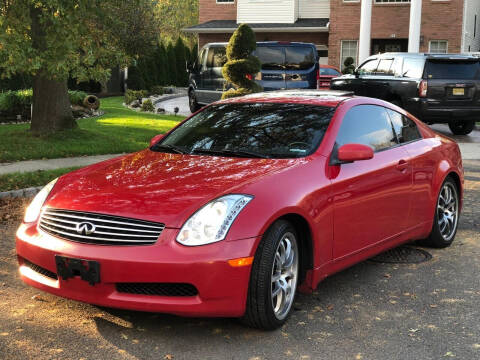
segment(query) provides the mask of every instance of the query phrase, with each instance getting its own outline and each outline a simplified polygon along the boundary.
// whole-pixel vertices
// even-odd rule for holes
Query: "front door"
[[[408,39],[400,39],[390,38],[388,39],[372,39],[371,49],[372,53],[371,55],[384,53],[389,52],[408,52]]]
[[[338,175],[332,179],[332,185],[334,208],[334,259],[340,259],[393,237],[406,229],[408,225],[408,216],[410,209],[412,182],[412,172],[408,155],[402,146],[398,146],[397,139],[393,131],[391,122],[385,109],[372,105],[362,105],[351,108],[343,120],[336,141],[338,147],[345,144],[352,143],[364,144],[372,147],[375,152],[373,159],[338,165]]]

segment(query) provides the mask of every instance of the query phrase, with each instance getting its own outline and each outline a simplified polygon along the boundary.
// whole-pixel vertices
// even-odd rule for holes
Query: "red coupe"
[[[437,248],[450,246],[455,236],[462,202],[463,172],[460,150],[455,142],[435,132],[397,106],[380,100],[352,96],[348,93],[313,91],[262,93],[215,103],[193,115],[166,134],[153,138],[150,148],[74,171],[51,182],[34,198],[16,235],[16,243],[21,279],[28,284],[55,295],[103,306],[195,316],[239,317],[252,326],[267,329],[277,328],[285,322],[291,310],[297,290],[309,292],[325,277],[388,249],[416,239]]]

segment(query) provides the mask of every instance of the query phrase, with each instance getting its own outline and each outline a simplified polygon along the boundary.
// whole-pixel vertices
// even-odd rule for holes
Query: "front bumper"
[[[38,231],[36,225],[22,224],[16,234],[16,246],[21,278],[25,283],[55,295],[79,301],[103,306],[135,310],[168,313],[185,316],[207,316],[238,317],[244,315],[251,266],[233,267],[228,264],[228,260],[243,257],[254,256],[256,238],[231,241],[227,240],[205,246],[193,247],[186,247],[174,242],[178,229],[164,229],[157,242],[149,246],[111,246],[84,244],[60,239]],[[92,286],[78,277],[64,280],[60,277],[56,280],[33,271],[25,265],[31,263],[56,274],[55,254],[72,258],[97,261],[100,265],[100,283]],[[116,287],[117,283],[186,283],[194,285],[199,293],[195,296],[165,296],[134,294],[118,292]]]
[[[460,106],[462,105],[455,106],[451,105],[447,106],[442,106],[436,101],[431,99],[413,98],[407,102],[406,107],[407,110],[424,122],[429,123],[447,123],[452,120],[458,121],[467,120],[476,120],[480,119],[480,106]]]

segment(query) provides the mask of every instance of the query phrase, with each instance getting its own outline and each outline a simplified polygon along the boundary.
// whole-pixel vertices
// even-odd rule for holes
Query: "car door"
[[[222,74],[222,68],[226,61],[226,48],[223,46],[209,46],[206,62],[207,74],[208,74],[205,78],[204,86],[206,101],[207,103],[211,103],[220,100],[224,89],[225,81]]]
[[[338,165],[337,174],[332,180],[332,192],[334,208],[334,258],[339,259],[391,238],[405,230],[408,223],[408,214],[410,210],[412,179],[412,171],[408,159],[408,153],[398,143],[390,120],[385,108],[372,105],[359,105],[350,109],[344,117],[336,138],[336,147],[350,143],[366,144],[374,149],[374,157],[369,160],[360,161]]]
[[[357,89],[354,94],[364,96],[377,97],[369,93],[375,93],[375,89],[371,86],[376,79],[376,73],[379,62],[379,59],[370,59],[365,62],[357,69],[358,75],[358,85]]]
[[[205,87],[205,82],[208,75],[208,70],[206,66],[206,56],[208,51],[208,47],[204,47],[201,52],[196,65],[197,69],[195,76],[196,85],[197,87],[195,91],[196,97],[198,102],[202,104],[207,104],[208,102],[207,90]]]

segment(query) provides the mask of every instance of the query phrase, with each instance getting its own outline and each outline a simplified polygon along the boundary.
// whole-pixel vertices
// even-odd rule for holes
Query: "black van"
[[[257,48],[253,54],[259,58],[262,65],[261,72],[255,76],[256,82],[263,87],[265,91],[285,89],[316,89],[319,67],[319,59],[315,45],[310,43],[286,42],[257,42]],[[229,88],[220,71],[226,61],[226,49],[227,43],[209,43],[203,47],[197,60],[188,70],[190,74],[188,90],[190,109],[193,113],[203,105],[219,100],[223,92]]]
[[[378,98],[389,101],[405,109],[423,121],[429,124],[440,123],[448,123],[453,134],[464,135],[468,134],[474,129],[476,121],[480,121],[480,58],[473,56],[454,54],[396,53],[387,53],[380,55],[371,56],[356,69],[353,75],[346,75],[331,80],[330,89],[352,91],[358,95]]]

